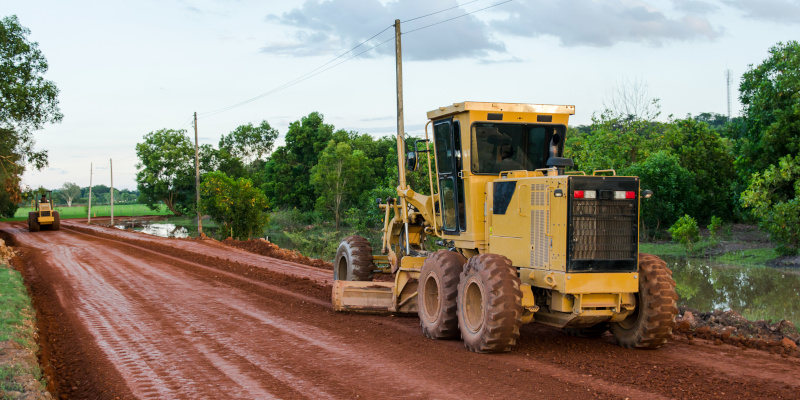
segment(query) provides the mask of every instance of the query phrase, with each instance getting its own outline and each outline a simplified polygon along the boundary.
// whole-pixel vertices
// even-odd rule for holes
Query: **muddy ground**
[[[536,324],[523,326],[521,339],[510,353],[493,355],[473,354],[459,341],[433,341],[422,336],[417,318],[333,313],[330,304],[331,271],[251,253],[213,241],[164,239],[67,221],[58,232],[29,233],[22,223],[0,223],[2,234],[22,254],[13,261],[26,277],[37,309],[42,350],[39,359],[49,379],[51,392],[60,399],[175,399],[198,398],[224,399],[377,398],[522,398],[559,399],[614,398],[647,399],[684,398],[720,399],[737,398],[797,398],[800,391],[800,357],[722,343],[695,335],[690,339],[680,333],[663,348],[652,352],[618,348],[608,334],[598,340],[569,337],[560,330]]]

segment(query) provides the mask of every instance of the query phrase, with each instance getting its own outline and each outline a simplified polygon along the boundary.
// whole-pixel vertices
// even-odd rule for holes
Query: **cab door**
[[[460,123],[451,118],[434,122],[434,135],[437,163],[437,176],[439,185],[440,201],[440,207],[442,215],[443,230],[445,234],[457,235],[462,231],[466,230],[466,222],[463,178],[461,174],[461,162]]]

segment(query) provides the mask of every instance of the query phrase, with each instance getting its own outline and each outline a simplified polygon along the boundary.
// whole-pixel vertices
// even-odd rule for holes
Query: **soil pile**
[[[254,253],[278,259],[329,270],[333,270],[332,263],[317,259],[310,258],[303,255],[297,251],[282,249],[274,243],[269,242],[262,238],[243,241],[227,238],[221,243],[235,247]]]
[[[764,320],[750,321],[731,309],[727,311],[700,312],[681,307],[681,315],[676,318],[677,326],[675,335],[683,335],[691,341],[695,337],[712,341],[717,345],[728,344],[743,348],[751,348],[769,351],[774,354],[780,354],[785,357],[795,357],[800,358],[800,350],[797,345],[800,341],[800,333],[791,321],[785,320],[773,323]]]
[[[0,264],[9,264],[9,260],[16,255],[14,251],[11,247],[6,246],[4,240],[0,238]]]

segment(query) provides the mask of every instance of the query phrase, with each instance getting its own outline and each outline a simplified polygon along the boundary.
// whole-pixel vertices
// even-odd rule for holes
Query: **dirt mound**
[[[762,320],[750,321],[734,311],[726,311],[700,312],[681,307],[681,314],[676,320],[677,324],[676,335],[683,335],[691,341],[695,337],[712,341],[719,346],[724,343],[743,348],[751,348],[769,351],[774,354],[780,354],[785,357],[800,357],[798,346],[800,342],[800,333],[791,321],[785,320],[774,323]]]
[[[333,264],[319,259],[314,259],[307,257],[296,251],[283,249],[273,243],[269,242],[262,238],[243,241],[227,238],[221,243],[235,247],[257,254],[268,256],[274,258],[297,263],[328,270],[333,270]]]
[[[0,239],[0,264],[8,264],[10,259],[16,255],[14,251],[11,247],[6,246],[4,239]]]

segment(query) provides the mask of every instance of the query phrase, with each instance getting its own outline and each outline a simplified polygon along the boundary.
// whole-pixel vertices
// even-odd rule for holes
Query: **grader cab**
[[[60,216],[58,211],[55,211],[52,199],[52,191],[47,191],[46,194],[42,194],[40,198],[34,198],[35,207],[35,211],[29,212],[28,223],[29,231],[33,232],[37,232],[43,229],[60,230]]]
[[[536,322],[563,328],[570,334],[580,336],[602,336],[608,329],[623,347],[658,348],[667,341],[675,324],[677,294],[671,272],[658,257],[638,252],[638,231],[641,200],[653,192],[640,190],[639,178],[617,176],[613,170],[595,171],[590,175],[580,171],[564,172],[574,162],[562,156],[568,118],[574,114],[574,106],[465,102],[429,111],[425,139],[417,141],[407,155],[403,138],[398,134],[399,184],[396,197],[380,203],[385,219],[380,254],[375,254],[367,239],[356,236],[346,237],[338,248],[334,266],[333,304],[336,311],[380,313],[417,313],[425,336],[435,339],[462,339],[469,350],[482,353],[509,351],[517,341],[521,324]],[[421,194],[406,184],[406,169],[416,170],[421,155],[427,153],[430,196]],[[428,249],[429,236],[444,250]],[[391,281],[372,279],[379,275],[392,277]],[[432,138],[427,132],[432,124]]]

